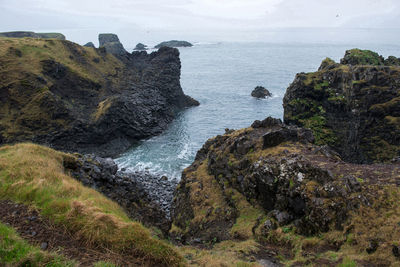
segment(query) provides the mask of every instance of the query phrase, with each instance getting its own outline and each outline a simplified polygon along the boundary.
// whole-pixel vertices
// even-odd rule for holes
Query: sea
[[[162,134],[142,141],[115,159],[120,169],[124,168],[128,171],[145,171],[153,174],[166,176],[170,179],[180,179],[182,170],[190,165],[193,161],[197,152],[207,139],[224,133],[226,128],[233,129],[249,127],[254,120],[261,120],[269,116],[283,119],[283,111],[282,102],[286,89],[295,78],[296,73],[316,71],[324,58],[329,57],[337,62],[344,56],[346,50],[356,48],[373,50],[386,57],[390,55],[400,57],[400,45],[365,44],[361,45],[353,44],[320,44],[286,43],[279,44],[267,43],[239,43],[217,42],[215,43],[197,43],[191,48],[179,48],[182,67],[181,72],[181,85],[185,94],[189,95],[200,102],[200,106],[183,110]],[[251,97],[251,91],[257,86],[263,86],[269,90],[273,96],[267,99],[258,99]]]

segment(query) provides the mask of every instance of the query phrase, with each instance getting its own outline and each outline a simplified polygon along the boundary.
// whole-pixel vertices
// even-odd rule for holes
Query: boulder
[[[272,95],[268,90],[261,86],[258,86],[252,91],[251,96],[258,98],[262,98],[271,97]]]

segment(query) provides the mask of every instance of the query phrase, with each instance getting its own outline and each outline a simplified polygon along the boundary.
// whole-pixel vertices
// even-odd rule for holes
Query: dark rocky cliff
[[[400,69],[398,58],[392,57],[386,59],[371,51],[354,49],[347,51],[340,64],[326,58],[317,72],[311,73],[299,73],[287,90],[283,101],[284,109],[284,121],[289,124],[294,124],[312,129],[318,144],[326,144],[332,147],[346,160],[352,162],[374,162],[390,161],[400,157]]]
[[[184,171],[174,199],[173,223],[170,233],[175,240],[186,244],[211,246],[217,243],[225,244],[251,244],[255,242],[262,252],[273,251],[280,254],[280,258],[287,266],[306,266],[312,263],[320,263],[324,266],[336,266],[348,257],[357,257],[357,266],[388,266],[397,261],[396,255],[392,253],[392,245],[400,236],[398,230],[400,219],[399,199],[400,171],[400,163],[360,165],[344,162],[337,153],[328,147],[315,145],[312,132],[295,126],[287,126],[277,119],[267,118],[265,121],[255,121],[251,127],[235,131],[228,130],[225,134],[208,140],[198,152],[194,163]],[[331,258],[332,253],[339,256]]]
[[[180,85],[180,62],[178,50],[171,48],[163,48],[151,54],[143,53],[126,54],[118,59],[103,49],[86,48],[68,41],[33,39],[26,38],[22,39],[0,39],[0,63],[1,69],[0,78],[0,143],[9,143],[29,141],[45,144],[64,151],[91,152],[109,156],[122,152],[138,140],[158,134],[165,129],[179,110],[199,103],[184,94]]]

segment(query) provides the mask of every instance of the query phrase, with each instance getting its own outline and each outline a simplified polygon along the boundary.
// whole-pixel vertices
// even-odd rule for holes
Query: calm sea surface
[[[400,45],[361,45],[279,44],[257,43],[225,43],[203,44],[199,43],[190,48],[180,48],[182,67],[181,83],[184,92],[198,100],[201,106],[184,110],[162,135],[143,141],[116,159],[120,168],[126,168],[130,170],[147,170],[152,173],[179,179],[183,169],[192,163],[197,151],[208,138],[224,133],[225,128],[235,129],[247,127],[255,120],[260,120],[270,116],[278,118],[283,118],[282,99],[286,89],[298,72],[309,72],[317,70],[321,62],[327,56],[338,62],[343,56],[346,50],[353,48],[371,49],[386,57],[390,55],[400,57]],[[250,96],[251,91],[258,85],[264,86],[273,94],[272,98],[261,100],[256,99]]]

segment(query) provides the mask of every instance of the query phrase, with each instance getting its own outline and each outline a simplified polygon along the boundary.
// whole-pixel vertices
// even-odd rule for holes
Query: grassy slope
[[[13,229],[1,223],[0,224],[0,263],[6,264],[14,266],[45,266],[52,267],[71,266],[76,266],[76,263],[71,261],[66,260],[59,256],[54,254],[50,254],[30,245],[25,241],[19,237]]]
[[[117,88],[120,81],[121,71],[124,67],[122,62],[109,53],[101,53],[95,49],[81,46],[68,41],[48,39],[24,38],[0,38],[0,86],[2,94],[9,94],[9,99],[0,106],[0,128],[4,130],[2,134],[5,138],[9,136],[14,137],[19,135],[28,136],[32,135],[32,127],[27,127],[25,123],[32,123],[47,129],[48,125],[55,124],[59,128],[65,127],[65,118],[52,118],[46,111],[46,106],[41,103],[54,101],[55,97],[51,94],[50,89],[55,81],[43,74],[42,60],[53,60],[63,65],[71,72],[87,81],[91,81],[102,86],[98,94],[100,98],[106,94],[107,88],[113,87]],[[97,119],[104,111],[104,107],[99,107],[99,111],[94,110],[92,116]],[[71,96],[70,103],[64,101],[64,105],[75,105],[76,96]],[[45,80],[46,84],[39,82],[38,78]],[[104,87],[107,81],[111,83]]]
[[[0,148],[0,197],[31,205],[40,210],[42,214],[46,216],[58,224],[62,225],[73,231],[78,238],[83,238],[88,243],[105,247],[120,254],[127,253],[137,254],[149,260],[174,266],[183,264],[183,259],[177,251],[165,242],[153,238],[148,230],[139,223],[131,221],[118,205],[104,197],[99,193],[83,186],[78,182],[64,173],[63,162],[69,155],[44,147],[31,144],[20,144],[12,146],[4,146]]]

